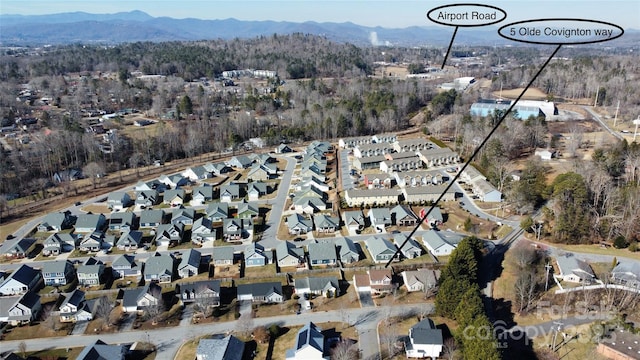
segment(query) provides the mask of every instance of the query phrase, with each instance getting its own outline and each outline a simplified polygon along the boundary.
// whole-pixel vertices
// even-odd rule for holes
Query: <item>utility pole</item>
[[[546,271],[545,286],[545,293],[548,289],[548,282],[550,270],[553,267],[549,264],[551,263],[546,262],[548,263],[545,266]]]
[[[558,333],[560,330],[563,324],[563,322],[557,321],[559,322],[554,322],[554,325],[557,325],[557,327],[555,330],[553,338],[552,351],[555,352],[556,352],[556,342]]]
[[[618,113],[619,109],[620,101],[618,100],[615,114],[614,119],[614,129],[616,126]]]
[[[598,86],[596,93],[594,104],[594,108],[597,107],[597,102],[599,94],[599,88]]]

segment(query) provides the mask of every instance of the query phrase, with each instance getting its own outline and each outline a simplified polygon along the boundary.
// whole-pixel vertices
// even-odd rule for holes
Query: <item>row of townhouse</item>
[[[476,169],[473,165],[468,165],[460,175],[460,181],[463,181],[471,185],[473,193],[482,201],[487,202],[502,202],[502,193],[487,181],[486,177]]]

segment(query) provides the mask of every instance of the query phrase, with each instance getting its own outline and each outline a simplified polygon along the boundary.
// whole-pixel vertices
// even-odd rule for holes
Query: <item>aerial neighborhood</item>
[[[286,23],[225,20],[217,40],[208,40],[209,27],[221,26],[209,20],[155,18],[141,11],[100,16],[79,12],[51,18],[0,14],[0,264],[0,360],[91,359],[301,360],[412,359],[640,359],[640,148],[636,139],[639,124],[637,31],[622,32],[609,47],[596,47],[592,38],[556,49],[548,60],[543,46],[511,45],[509,37],[493,38],[461,24],[465,34],[445,47],[441,30],[364,28],[359,25],[309,23],[293,28]],[[489,5],[456,4],[431,9],[443,13],[467,7],[500,10]],[[591,22],[560,17],[557,22]],[[105,39],[77,40],[103,33]],[[425,45],[415,38],[429,35]],[[256,32],[252,40],[239,35]]]

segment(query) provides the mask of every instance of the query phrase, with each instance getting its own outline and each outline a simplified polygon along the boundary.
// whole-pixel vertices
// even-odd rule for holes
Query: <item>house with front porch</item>
[[[17,296],[6,296],[0,297],[0,322],[8,323],[12,326],[26,325],[36,321],[40,314],[42,307],[41,308],[40,296],[36,293],[30,291]]]
[[[170,207],[175,207],[180,206],[184,204],[186,200],[186,191],[182,188],[166,190],[163,196],[163,203],[172,206]]]
[[[157,227],[156,232],[155,238],[155,242],[157,246],[168,246],[172,244],[178,244],[182,243],[183,239],[185,224],[181,222],[177,222],[176,224],[162,224]]]
[[[85,299],[85,294],[82,290],[74,289],[71,293],[63,294],[64,298],[59,307],[59,320],[63,323],[73,323],[81,321],[89,321],[93,319],[93,315],[88,303]]]
[[[34,248],[34,244],[36,243],[36,239],[32,238],[25,237],[23,238],[18,238],[6,240],[0,246],[0,255],[7,259],[22,259],[28,256],[30,251]]]
[[[401,233],[397,233],[393,235],[393,237],[395,246],[400,249],[401,254],[407,259],[413,259],[418,257],[422,255],[423,250],[416,240],[415,238],[411,238],[407,239],[406,235]]]
[[[119,212],[110,214],[109,225],[109,230],[116,231],[126,231],[133,230],[135,225],[136,217],[135,213],[131,212]]]
[[[180,207],[173,210],[171,220],[171,224],[176,224],[181,223],[185,225],[192,225],[195,217],[195,208],[188,208]]]
[[[206,216],[213,222],[221,222],[225,219],[229,217],[229,209],[227,203],[221,202],[223,203],[213,203],[209,204],[206,210]]]
[[[253,283],[241,284],[237,286],[237,301],[250,301],[254,303],[282,303],[284,300],[284,295],[281,282],[264,282],[262,283]]]
[[[46,238],[43,243],[43,247],[42,254],[45,256],[56,256],[62,253],[74,251],[78,243],[75,234],[65,233],[55,233]]]
[[[397,205],[391,209],[392,224],[399,226],[413,227],[418,223],[419,219],[415,214],[408,206],[402,205]]]
[[[305,277],[295,279],[295,293],[300,295],[309,294],[331,298],[340,296],[340,287],[338,279],[335,277]]]
[[[116,246],[119,250],[130,251],[134,251],[141,247],[142,247],[142,243],[143,233],[140,231],[129,231],[121,234],[121,235],[116,242]]]
[[[290,214],[286,219],[287,226],[289,234],[298,235],[305,234],[313,230],[313,224],[311,220],[306,218],[299,214]]]
[[[201,217],[195,221],[192,227],[191,238],[192,243],[202,245],[208,242],[213,242],[216,238],[216,230],[213,226],[213,222],[209,218],[205,217]]]
[[[299,267],[304,266],[305,262],[305,256],[304,249],[296,246],[292,242],[286,241],[280,241],[276,247],[275,252],[276,256],[276,260],[279,267]]]
[[[150,189],[152,190],[145,190],[137,191],[135,197],[135,205],[141,208],[149,208],[159,203],[160,196],[156,190]]]
[[[316,232],[321,233],[333,233],[340,230],[340,219],[337,217],[330,216],[326,214],[317,214],[313,216],[313,220]]]
[[[44,262],[41,271],[45,286],[63,286],[68,284],[72,282],[76,276],[76,271],[73,265],[70,261],[66,260],[58,260],[56,261],[50,261]]]
[[[240,200],[241,194],[241,189],[240,184],[236,183],[228,183],[230,184],[225,184],[220,187],[220,202],[228,203]]]
[[[178,266],[178,277],[183,278],[190,277],[198,274],[201,263],[202,255],[198,250],[190,249],[182,253],[181,261]]]
[[[397,250],[395,246],[387,239],[375,236],[373,236],[365,240],[365,245],[371,256],[372,260],[376,263],[385,263],[392,259],[398,261],[399,260],[399,256],[394,257]]]
[[[42,275],[40,271],[36,270],[30,266],[25,264],[22,264],[15,270],[10,273],[0,284],[0,295],[5,296],[19,295],[27,293],[29,291],[37,291],[41,285]]]
[[[210,307],[215,307],[220,306],[220,295],[221,289],[219,280],[200,280],[202,281],[188,282],[184,282],[176,284],[175,291],[176,295],[185,305],[197,301],[206,303]]]
[[[335,244],[332,242],[318,242],[316,243],[309,243],[307,247],[308,252],[309,264],[312,266],[324,265],[329,266],[333,266],[337,264],[337,258]]]
[[[126,313],[135,313],[141,315],[145,313],[150,306],[156,306],[161,302],[162,292],[160,286],[153,282],[148,282],[143,286],[131,289],[122,289],[120,290],[117,298],[121,301],[123,311]]]
[[[223,224],[223,239],[226,241],[241,241],[244,239],[253,239],[253,223],[252,219],[242,219],[232,218],[230,219],[224,219]]]
[[[97,252],[103,249],[104,244],[103,244],[105,236],[104,232],[100,231],[95,231],[89,234],[86,234],[80,242],[78,248],[79,251],[84,252]]]
[[[157,209],[159,210],[143,210],[140,214],[140,228],[143,229],[155,228],[164,222],[164,217],[165,215],[163,210]]]
[[[129,194],[123,191],[110,192],[107,198],[107,202],[108,208],[115,212],[120,211],[132,205],[133,202]]]
[[[193,188],[191,196],[190,206],[197,206],[202,205],[213,200],[214,196],[214,188],[205,184],[201,186]]]
[[[162,254],[157,252],[146,260],[144,271],[144,280],[147,282],[166,283],[170,283],[174,277],[175,259],[172,254]]]
[[[141,265],[136,261],[134,255],[126,254],[122,254],[113,261],[111,266],[114,279],[115,278],[134,277],[136,281],[140,279],[142,275]]]
[[[105,269],[105,264],[100,260],[90,257],[83,264],[78,267],[76,272],[79,286],[95,286],[99,285],[103,283],[105,279],[104,273]]]
[[[250,267],[263,266],[270,263],[271,256],[268,256],[263,246],[257,243],[252,243],[245,248],[244,253],[244,257],[245,267]]]
[[[352,211],[347,211],[343,212],[344,222],[345,225],[350,232],[358,232],[363,230],[366,226],[365,218],[361,210],[354,210]]]
[[[350,239],[344,237],[340,237],[336,239],[335,244],[339,260],[344,264],[350,264],[356,262],[360,260],[360,253],[357,247],[354,242]]]

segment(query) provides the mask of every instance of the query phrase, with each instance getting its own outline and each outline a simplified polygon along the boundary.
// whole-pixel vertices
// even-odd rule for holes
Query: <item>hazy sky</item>
[[[413,26],[437,25],[426,19],[426,12],[438,6],[457,3],[454,1],[446,2],[439,1],[345,0],[314,1],[310,0],[286,1],[264,0],[237,0],[233,1],[209,0],[71,0],[64,1],[46,0],[41,1],[21,0],[0,0],[0,14],[18,14],[27,15],[82,11],[92,13],[112,13],[124,11],[141,10],[155,17],[166,16],[176,18],[220,19],[235,18],[241,20],[268,20],[302,22],[306,21],[327,22],[352,22],[360,25],[399,28]],[[551,0],[523,1],[511,0],[509,1],[478,2],[474,3],[496,6],[507,12],[508,16],[501,24],[520,20],[561,17],[597,20],[613,23],[622,27],[640,29],[640,0],[598,0],[573,0],[555,1]],[[458,1],[458,4],[475,1]]]

